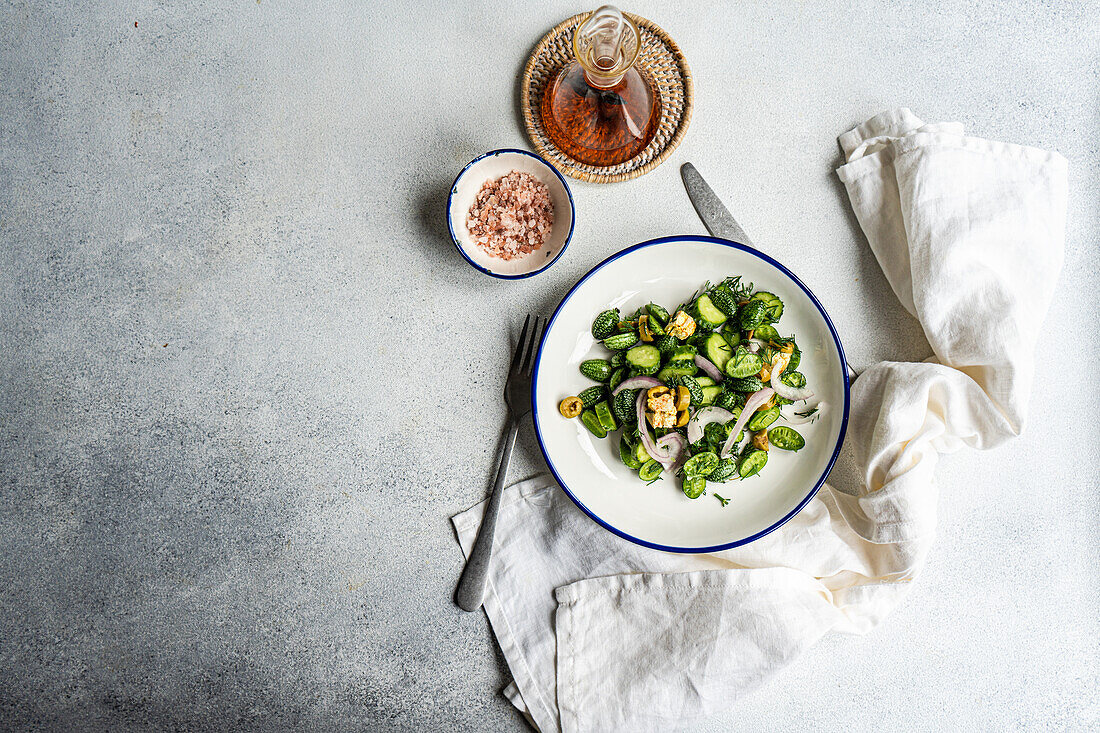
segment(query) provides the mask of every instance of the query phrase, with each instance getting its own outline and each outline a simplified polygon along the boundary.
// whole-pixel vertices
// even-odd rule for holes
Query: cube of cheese
[[[677,312],[669,324],[667,330],[669,334],[682,341],[693,335],[696,329],[696,323],[687,313],[681,310]]]

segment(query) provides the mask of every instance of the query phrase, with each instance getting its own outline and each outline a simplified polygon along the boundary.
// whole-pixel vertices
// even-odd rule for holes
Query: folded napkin
[[[848,442],[863,471],[863,485],[837,490],[828,485],[795,518],[773,533],[747,546],[709,555],[677,555],[645,549],[611,535],[582,514],[546,475],[510,487],[503,497],[486,611],[515,681],[504,692],[539,731],[667,730],[729,707],[739,695],[762,682],[829,631],[864,633],[892,611],[921,567],[933,541],[938,491],[933,473],[939,452],[995,446],[1021,432],[1031,382],[1035,344],[1062,263],[1068,164],[1056,153],[965,136],[959,124],[926,125],[905,108],[881,114],[839,137],[847,162],[838,171],[871,247],[902,304],[919,319],[936,356],[926,363],[883,362],[867,369],[853,384]],[[463,552],[469,555],[483,510],[481,504],[453,518]]]

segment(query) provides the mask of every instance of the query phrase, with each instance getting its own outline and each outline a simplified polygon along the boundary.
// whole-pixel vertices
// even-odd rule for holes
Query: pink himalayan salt
[[[530,174],[513,170],[501,178],[485,181],[468,213],[466,222],[471,238],[490,256],[510,260],[530,253],[540,248],[549,234],[554,220],[554,211],[547,186]]]

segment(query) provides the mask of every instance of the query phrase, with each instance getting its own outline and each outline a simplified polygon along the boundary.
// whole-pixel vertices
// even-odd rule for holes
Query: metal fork
[[[472,551],[459,582],[455,595],[455,603],[465,611],[475,611],[483,604],[498,512],[512,452],[517,436],[521,419],[531,411],[531,372],[540,341],[539,336],[541,318],[536,316],[528,339],[528,330],[533,317],[528,313],[514,354],[504,392],[510,423],[499,465],[494,486]]]

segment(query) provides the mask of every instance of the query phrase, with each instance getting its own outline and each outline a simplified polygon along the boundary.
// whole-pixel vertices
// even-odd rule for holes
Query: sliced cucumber
[[[727,321],[728,316],[716,307],[709,295],[703,293],[695,302],[695,309],[698,315],[698,319],[703,326],[709,329],[714,329],[719,327]]]
[[[661,355],[659,349],[654,346],[646,344],[647,345],[638,345],[631,348],[626,352],[625,360],[628,365],[637,369],[646,371],[653,370],[652,374],[659,368],[661,361]]]
[[[725,337],[719,333],[713,333],[708,336],[703,345],[704,354],[719,370],[723,369],[731,357],[733,352]]]
[[[632,469],[637,470],[643,465],[635,456],[634,447],[630,444],[625,435],[620,438],[619,447],[619,454],[621,459],[625,465]]]
[[[702,375],[698,376],[694,376],[697,382],[701,387],[713,386],[716,384],[715,380],[708,376]]]
[[[596,404],[593,409],[601,426],[608,432],[616,430],[618,425],[613,415],[610,407],[606,401],[601,401]]]
[[[691,499],[696,499],[705,493],[706,483],[706,479],[701,476],[692,476],[684,479],[682,488],[685,495]]]
[[[797,451],[805,446],[805,440],[797,431],[792,428],[785,426],[779,426],[769,430],[768,435],[769,441],[773,446],[784,450]]]
[[[644,481],[650,481],[654,480],[660,476],[663,470],[663,466],[655,460],[651,459],[643,465],[639,471],[639,477]]]
[[[581,414],[581,421],[590,432],[598,438],[605,438],[607,434],[607,430],[603,427],[595,413],[591,410],[584,410]]]
[[[766,410],[757,411],[748,422],[745,427],[751,431],[759,431],[766,428],[778,419],[780,412],[780,406],[774,406]]]
[[[753,450],[743,457],[738,468],[738,473],[742,479],[747,478],[760,472],[767,462],[768,458],[768,452],[761,450]]]
[[[697,351],[695,347],[690,345],[685,345],[681,346],[677,346],[669,356],[669,362],[686,361],[692,361],[696,355]]]
[[[647,462],[652,459],[645,447],[643,443],[640,440],[634,447],[634,457],[639,462],[639,466],[643,465]]]
[[[701,387],[702,395],[702,399],[699,404],[702,406],[706,406],[713,405],[718,398],[723,392],[723,387],[715,385]]]
[[[662,325],[664,325],[668,323],[670,317],[668,311],[658,304],[651,303],[644,307],[648,314]]]
[[[743,347],[738,347],[731,357],[724,366],[724,370],[727,375],[733,378],[741,378],[750,377],[759,373],[764,365],[763,359],[757,354],[750,352]]]
[[[762,324],[754,329],[754,337],[763,341],[777,340],[780,338],[777,330],[771,324]]]
[[[665,383],[669,382],[672,377],[691,376],[697,372],[697,366],[692,361],[671,362],[656,373],[656,378],[660,381]]]

